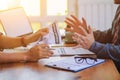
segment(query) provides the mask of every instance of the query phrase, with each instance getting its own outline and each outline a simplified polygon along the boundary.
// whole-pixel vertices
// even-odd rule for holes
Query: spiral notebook
[[[105,60],[103,59],[97,59],[97,63],[96,61],[95,63],[91,65],[92,64],[87,64],[85,60],[83,63],[79,64],[75,62],[74,57],[68,57],[68,58],[61,60],[60,60],[53,62],[47,63],[46,66],[57,69],[70,71],[73,72],[77,72],[83,70],[87,68],[89,68],[98,64],[105,62]]]

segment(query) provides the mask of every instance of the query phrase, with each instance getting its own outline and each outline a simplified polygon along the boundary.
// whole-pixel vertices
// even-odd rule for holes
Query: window
[[[63,15],[67,15],[68,10],[67,7],[68,3],[67,5],[67,0],[47,0],[47,15],[54,15],[58,16]],[[58,5],[59,3],[59,7]]]
[[[28,0],[30,1],[26,0],[20,0],[20,6],[24,7],[25,10],[28,16],[40,16],[40,6],[41,8],[40,4],[40,0]]]
[[[48,22],[49,23],[52,22],[57,21],[60,28],[61,29],[62,29],[66,26],[64,22],[65,17],[70,14],[72,13],[77,14],[76,11],[77,8],[76,7],[77,0],[0,0],[0,10],[9,9],[7,8],[12,8],[20,6],[24,7],[24,9],[30,20],[33,27],[33,30],[37,30],[42,26],[46,26]],[[63,34],[63,31],[62,32]]]

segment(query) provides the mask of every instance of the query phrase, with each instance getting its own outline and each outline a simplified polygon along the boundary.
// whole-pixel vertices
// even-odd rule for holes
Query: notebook
[[[45,66],[57,69],[69,71],[73,72],[77,72],[91,67],[104,62],[106,61],[103,59],[97,59],[97,63],[96,61],[95,63],[91,65],[92,64],[88,64],[84,61],[83,63],[79,64],[75,62],[74,57],[66,57],[68,58],[64,59],[53,62],[46,63]]]

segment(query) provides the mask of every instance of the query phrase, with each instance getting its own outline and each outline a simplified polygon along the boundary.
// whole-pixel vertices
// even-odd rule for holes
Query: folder
[[[53,62],[50,62],[46,64],[45,65],[52,68],[63,70],[74,72],[77,72],[91,67],[99,64],[105,62],[105,60],[103,59],[98,59],[96,60],[98,61],[93,64],[88,64],[84,61],[83,63],[79,64],[75,62],[74,57],[69,57],[67,58]]]

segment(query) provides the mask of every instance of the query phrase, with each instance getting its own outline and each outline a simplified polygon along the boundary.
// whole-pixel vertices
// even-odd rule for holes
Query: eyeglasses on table
[[[85,62],[90,65],[95,64],[93,63],[97,62],[97,58],[96,55],[92,55],[88,56],[75,56],[74,59],[77,64],[81,64]]]

